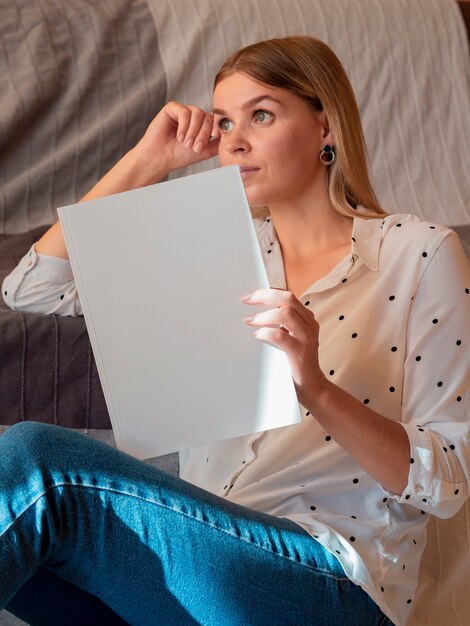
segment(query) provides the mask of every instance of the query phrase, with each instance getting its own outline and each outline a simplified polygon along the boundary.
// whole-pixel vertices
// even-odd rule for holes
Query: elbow
[[[3,300],[7,307],[13,310],[17,310],[16,309],[14,294],[14,289],[10,285],[7,277],[3,282],[1,287],[2,291],[2,296]]]

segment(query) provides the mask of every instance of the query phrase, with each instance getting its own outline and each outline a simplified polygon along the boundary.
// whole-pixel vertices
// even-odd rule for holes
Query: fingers
[[[312,312],[305,308],[299,300],[291,293],[285,290],[267,289],[261,289],[241,298],[245,302],[251,304],[261,304],[276,307],[244,317],[245,324],[258,328],[255,334],[256,338],[266,341],[284,349],[294,348],[293,338],[298,345],[316,344],[318,335],[318,325]]]
[[[257,328],[255,335],[258,339],[269,337],[270,342],[282,345],[287,345],[286,338],[290,337],[301,343],[305,343],[310,341],[315,337],[316,331],[312,324],[316,324],[312,315],[310,320],[311,325],[308,325],[295,309],[286,306],[258,313],[252,316],[243,318],[246,324]]]
[[[200,154],[207,148],[211,138],[214,124],[213,114],[197,107],[191,105],[187,106],[173,102],[168,105],[169,113],[177,123],[176,134],[177,143],[183,143],[186,148],[191,149]]]
[[[298,336],[303,330],[305,323],[294,309],[287,307],[279,307],[281,308],[272,309],[258,313],[252,316],[248,316],[244,318],[246,324],[256,327],[265,327],[279,329],[292,335],[293,336]]]
[[[299,342],[283,329],[277,328],[262,327],[256,330],[254,334],[255,338],[288,353],[292,350],[296,350]]]
[[[308,325],[314,318],[313,313],[308,309],[290,292],[285,290],[268,288],[270,289],[259,289],[242,297],[242,301],[246,304],[255,305],[262,305],[280,308],[287,308],[295,310],[300,318]],[[284,323],[283,319],[278,323]]]
[[[290,364],[291,372],[299,402],[306,406],[313,390],[318,389],[318,383],[324,379],[318,360],[319,338],[319,325],[312,312],[308,309],[289,291],[278,289],[261,289],[242,297],[242,301],[251,305],[264,305],[272,308],[244,318],[246,323],[257,328],[254,334],[256,339],[279,349],[285,353]]]
[[[264,289],[258,289],[249,294],[242,296],[242,301],[248,304],[264,304],[274,306],[279,306],[291,304],[299,300],[290,292],[282,289],[266,288]]]
[[[213,115],[197,107],[184,105],[174,101],[169,101],[152,121],[138,145],[138,150],[145,152],[146,158],[150,157],[163,172],[167,174],[171,172],[217,155],[219,146],[219,133],[214,134],[213,127],[214,123]],[[211,136],[217,137],[211,141]]]

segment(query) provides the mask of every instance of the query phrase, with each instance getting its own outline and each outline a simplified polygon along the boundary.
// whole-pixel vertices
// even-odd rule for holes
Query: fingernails
[[[254,316],[248,316],[243,318],[244,322],[249,323],[250,323],[254,320]]]
[[[202,141],[198,141],[194,146],[194,148],[193,148],[196,153],[198,153],[202,152],[203,149],[203,145]]]
[[[253,294],[250,293],[242,296],[241,299],[243,302],[250,302],[253,298]]]
[[[187,138],[185,142],[185,146],[188,148],[191,148],[193,144],[194,140],[194,138],[190,137],[188,138]]]
[[[182,143],[184,139],[184,135],[185,134],[181,133],[177,135],[177,141],[180,143]]]

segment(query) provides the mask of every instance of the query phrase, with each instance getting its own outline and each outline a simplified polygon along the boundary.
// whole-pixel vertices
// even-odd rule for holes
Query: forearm
[[[407,485],[410,460],[410,444],[405,430],[400,424],[376,413],[348,393],[326,380],[323,390],[315,395],[306,407],[331,437],[355,459],[364,469],[371,476],[387,490],[396,494],[401,494]]]
[[[170,172],[161,164],[156,164],[149,159],[146,151],[137,146],[126,153],[123,158],[79,201],[81,202],[107,196],[126,191],[143,187],[160,181]]]
[[[215,156],[218,151],[218,129],[213,127],[213,115],[193,106],[185,106],[175,102],[169,102],[157,115],[151,123],[141,140],[82,198],[81,202],[143,187],[160,181],[171,172],[181,168]],[[60,223],[55,223],[35,245],[36,252],[51,256],[68,259],[68,255],[64,240]]]
[[[156,167],[147,160],[145,151],[134,148],[127,153],[84,197],[79,201],[82,202],[138,188],[155,183],[165,177],[169,173],[162,167]],[[68,254],[63,236],[61,225],[58,221],[48,230],[36,244],[35,248],[38,253],[61,258],[68,259]]]
[[[260,289],[241,298],[246,304],[270,306],[270,309],[245,318],[245,323],[258,328],[255,333],[256,338],[269,343],[286,352],[299,401],[338,444],[344,449],[363,467],[365,471],[387,490],[400,495],[408,483],[410,448],[407,432],[400,424],[376,413],[345,391],[328,381],[322,372],[318,359],[318,338],[319,326],[313,314],[290,292],[277,289]]]

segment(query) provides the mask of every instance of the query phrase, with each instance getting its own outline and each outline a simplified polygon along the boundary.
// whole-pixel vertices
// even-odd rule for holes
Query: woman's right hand
[[[150,124],[146,132],[135,148],[136,151],[143,152],[150,161],[154,163],[156,171],[169,173],[173,171],[212,157],[218,154],[220,132],[214,124],[213,114],[193,105],[185,105],[172,101],[164,106]]]
[[[195,106],[187,106],[174,102],[168,102],[153,120],[142,138],[133,149],[123,156],[120,160],[80,201],[86,201],[138,188],[158,182],[175,170],[215,156],[218,151],[220,132],[214,125],[213,115]],[[68,254],[63,237],[60,222],[56,222],[36,244],[36,252],[51,256],[67,259]]]

